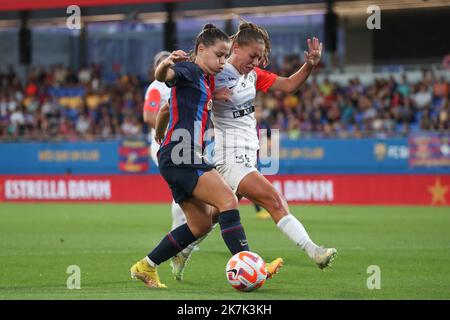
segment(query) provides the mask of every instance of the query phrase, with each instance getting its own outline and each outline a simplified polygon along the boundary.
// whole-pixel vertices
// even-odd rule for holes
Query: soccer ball
[[[258,254],[248,251],[242,251],[231,257],[226,266],[226,276],[228,281],[232,287],[240,291],[244,291],[249,292],[261,287],[265,282],[267,275],[266,266],[264,261]]]

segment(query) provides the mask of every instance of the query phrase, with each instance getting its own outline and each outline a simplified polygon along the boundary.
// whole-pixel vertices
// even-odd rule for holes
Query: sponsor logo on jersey
[[[241,110],[235,111],[233,111],[233,118],[239,118],[248,115],[252,114],[255,110],[255,108],[254,106],[250,106],[250,107]]]

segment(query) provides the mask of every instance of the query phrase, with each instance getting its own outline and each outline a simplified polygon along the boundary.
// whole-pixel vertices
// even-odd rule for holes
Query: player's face
[[[217,40],[214,45],[207,47],[201,48],[199,45],[199,56],[202,60],[207,72],[212,75],[212,74],[216,74],[222,71],[225,65],[226,59],[229,53],[230,47],[229,42]]]
[[[238,70],[241,74],[246,74],[253,70],[253,68],[259,66],[262,60],[264,54],[265,46],[264,44],[255,41],[248,44],[244,46],[240,46],[236,45],[233,49],[233,53],[236,59]]]

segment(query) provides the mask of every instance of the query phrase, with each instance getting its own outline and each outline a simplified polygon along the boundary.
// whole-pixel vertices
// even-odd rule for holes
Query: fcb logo
[[[119,154],[119,168],[122,172],[131,173],[142,173],[147,172],[149,168],[148,153],[148,146],[146,140],[133,140],[122,140],[118,150]]]
[[[212,106],[212,102],[213,104],[212,99],[210,99],[207,104],[207,110],[211,110]]]

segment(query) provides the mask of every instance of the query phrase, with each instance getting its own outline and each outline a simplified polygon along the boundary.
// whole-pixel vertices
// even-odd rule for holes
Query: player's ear
[[[238,54],[240,50],[240,48],[238,44],[237,43],[233,43],[231,49],[231,53],[236,54]]]
[[[198,46],[197,50],[197,54],[203,53],[204,52],[206,48],[204,44],[202,43],[201,42]]]

